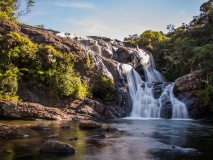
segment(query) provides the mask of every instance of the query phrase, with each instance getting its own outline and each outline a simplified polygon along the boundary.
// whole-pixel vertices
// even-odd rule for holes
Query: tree
[[[175,26],[171,24],[170,24],[168,25],[167,25],[166,29],[170,31],[168,32],[174,32],[175,30]]]
[[[25,0],[26,4],[26,7],[23,9],[21,9],[21,0],[16,0],[15,4],[16,2],[15,6],[16,4],[16,9],[18,16],[18,17],[29,14],[29,12],[30,14],[32,10],[31,9],[34,5],[35,1],[34,3],[34,0]]]
[[[0,19],[15,20],[19,17],[25,15],[29,14],[31,11],[31,9],[34,5],[34,0],[25,0],[26,4],[24,5],[26,5],[22,10],[21,5],[23,4],[23,0],[1,0],[0,3]]]

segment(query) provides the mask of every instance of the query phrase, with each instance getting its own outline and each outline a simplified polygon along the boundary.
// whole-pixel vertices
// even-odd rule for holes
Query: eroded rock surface
[[[75,154],[76,150],[72,145],[62,142],[53,140],[50,140],[46,142],[41,146],[40,150],[41,152],[52,153],[58,153],[71,154]]]
[[[18,127],[10,125],[8,125],[0,123],[0,139],[11,139],[24,138],[28,136],[18,131]]]

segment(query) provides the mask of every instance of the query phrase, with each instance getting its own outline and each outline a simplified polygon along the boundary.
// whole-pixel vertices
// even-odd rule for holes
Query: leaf
[[[30,69],[27,71],[31,74],[32,73],[36,73],[37,71],[37,69]]]
[[[44,81],[46,79],[44,75],[40,75],[41,82],[42,81]]]
[[[37,72],[39,75],[43,75],[45,73],[42,71],[37,71]]]

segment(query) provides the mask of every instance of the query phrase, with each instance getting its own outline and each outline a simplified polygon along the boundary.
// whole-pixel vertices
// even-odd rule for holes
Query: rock
[[[96,136],[92,136],[89,138],[96,139],[105,139],[107,137],[104,135],[94,135]]]
[[[90,120],[81,120],[79,123],[79,127],[83,129],[94,129],[101,128],[101,124],[98,123],[94,121]]]
[[[3,150],[0,150],[0,157],[4,156],[9,154],[9,153]]]
[[[179,93],[179,99],[185,104],[188,111],[189,117],[195,119],[199,119],[203,118],[208,117],[211,113],[209,106],[205,105],[201,99],[202,98],[197,97],[194,93],[188,92],[181,92],[183,93]]]
[[[49,138],[53,138],[59,136],[59,134],[52,134],[45,137]]]
[[[39,124],[34,126],[31,128],[34,130],[49,130],[50,129],[47,125],[43,124]]]
[[[61,126],[62,129],[71,129],[72,127],[73,126],[66,125],[65,126]]]
[[[0,123],[0,139],[11,139],[24,138],[28,136],[18,131],[18,128],[16,126],[8,125]]]
[[[57,103],[56,107],[65,106],[67,107],[62,111],[71,116],[72,120],[77,119],[77,120],[86,119],[93,119],[91,118],[100,119],[108,119],[122,117],[118,114],[120,114],[119,109],[120,111],[120,107],[115,105],[116,104],[103,104],[103,103],[99,101],[86,98],[84,99],[79,99],[71,100],[69,99],[61,101],[58,103]]]
[[[35,118],[40,119],[57,120],[66,119],[70,119],[70,116],[66,114],[59,109],[58,108],[46,107],[39,104],[33,103],[24,102],[6,101],[0,100],[0,111],[1,109],[0,116],[1,118],[14,119],[26,119]]]
[[[194,72],[183,76],[175,80],[175,84],[177,88],[180,92],[186,92],[202,89],[204,86],[204,80],[206,80],[205,73],[205,71],[203,70],[198,70]]]
[[[41,152],[52,153],[58,153],[71,154],[75,154],[76,150],[72,145],[62,142],[51,140],[50,140],[46,142],[41,146],[40,150]]]
[[[78,137],[73,137],[71,138],[67,139],[73,141],[79,140],[78,139]]]
[[[118,129],[114,127],[104,123],[104,125],[103,123],[100,129],[101,131],[110,132],[117,132],[118,130]]]
[[[157,157],[166,157],[168,159],[196,159],[196,158],[201,156],[203,154],[197,150],[193,148],[184,148],[177,146],[171,146],[160,143],[159,143],[154,147],[149,149],[148,152],[150,154]]]

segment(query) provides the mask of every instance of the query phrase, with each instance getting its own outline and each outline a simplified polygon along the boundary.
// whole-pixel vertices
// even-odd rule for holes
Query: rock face
[[[0,139],[11,139],[24,138],[27,136],[23,134],[24,133],[19,132],[17,127],[11,125],[7,125],[0,123]]]
[[[115,105],[110,105],[101,103],[95,100],[91,100],[91,99],[86,98],[81,100],[80,99],[70,100],[70,99],[59,101],[56,103],[55,107],[60,108],[66,113],[70,115],[72,119],[77,119],[75,120],[82,119],[90,119],[94,118],[99,119],[109,119],[113,118],[122,117],[122,115],[119,111],[120,107]],[[66,108],[63,107],[66,106]]]
[[[175,80],[175,85],[176,85],[178,90],[182,92],[192,91],[200,89],[203,87],[204,87],[204,85],[203,81],[204,81],[206,77],[205,76],[205,71],[203,70],[199,70],[197,71],[196,71],[190,74],[188,74],[179,78]]]
[[[71,117],[64,113],[59,109],[57,108],[52,108],[43,106],[35,103],[20,102],[8,101],[0,101],[0,109],[1,111],[0,116],[1,118],[12,119],[36,119],[34,118],[42,119],[57,120],[64,119],[68,119]]]
[[[189,115],[189,117],[195,119],[204,118],[209,115],[210,111],[208,106],[204,105],[202,99],[196,96],[195,92],[200,89],[203,89],[205,85],[204,82],[206,78],[205,75],[205,71],[203,70],[199,70],[189,74],[188,74],[177,79],[175,81],[176,88],[175,89],[176,94],[182,102],[186,105]]]
[[[72,145],[62,142],[51,140],[46,142],[41,146],[40,150],[41,152],[52,153],[58,153],[71,154],[75,154],[76,150]]]
[[[56,31],[40,29],[38,28],[27,26],[20,26],[20,32],[23,34],[28,35],[28,36],[32,41],[37,43],[40,44],[48,45],[52,45],[57,49],[63,52],[66,52],[71,54],[75,57],[77,61],[74,65],[75,70],[80,73],[81,77],[88,82],[91,87],[91,91],[96,91],[98,90],[100,94],[105,94],[104,92],[108,91],[108,88],[103,88],[108,86],[103,85],[102,78],[102,77],[106,77],[113,80],[116,77],[114,73],[107,68],[103,62],[104,61],[108,61],[108,63],[111,63],[111,66],[115,66],[116,62],[112,60],[102,60],[105,58],[100,55],[98,46],[96,44],[96,46],[93,52],[93,50],[89,50],[75,41],[67,38],[61,37],[56,35]]]

